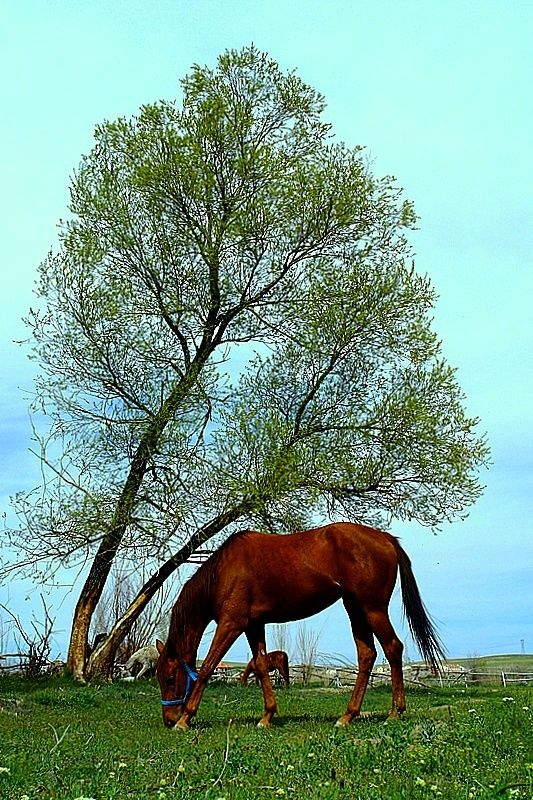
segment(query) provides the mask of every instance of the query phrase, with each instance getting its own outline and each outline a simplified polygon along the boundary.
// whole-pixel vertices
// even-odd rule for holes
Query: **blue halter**
[[[183,665],[186,675],[186,679],[185,692],[182,698],[174,700],[161,700],[160,702],[162,706],[171,706],[184,705],[187,701],[191,693],[192,685],[198,678],[198,673],[192,669],[183,661]]]

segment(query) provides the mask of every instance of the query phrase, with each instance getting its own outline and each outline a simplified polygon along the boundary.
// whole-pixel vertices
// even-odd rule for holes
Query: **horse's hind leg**
[[[338,720],[336,725],[342,727],[348,725],[355,716],[359,715],[363,700],[367,687],[372,669],[377,655],[372,630],[362,610],[356,601],[346,598],[343,601],[350,620],[352,632],[357,650],[358,664],[358,673],[352,694],[345,712]]]
[[[281,673],[280,673],[286,687],[289,687],[290,683],[290,678],[289,669],[288,658],[285,653],[282,657],[282,669]]]
[[[253,661],[251,660],[246,667],[241,676],[240,681],[241,685],[246,685],[247,682],[249,677],[250,677],[253,672]]]
[[[392,708],[390,716],[395,717],[401,715],[406,709],[402,664],[403,644],[398,638],[390,620],[387,609],[372,609],[367,611],[367,619],[382,647],[391,669],[392,697]]]
[[[255,674],[260,681],[263,695],[264,705],[264,710],[263,715],[258,724],[259,727],[268,727],[274,715],[277,711],[277,705],[269,675],[268,666],[268,658],[266,650],[265,626],[257,624],[249,627],[245,632],[252,652],[252,658],[254,662]]]

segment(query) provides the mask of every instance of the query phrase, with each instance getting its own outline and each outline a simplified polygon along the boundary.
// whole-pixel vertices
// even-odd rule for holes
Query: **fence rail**
[[[462,685],[466,686],[484,683],[499,683],[504,686],[511,684],[528,684],[533,683],[533,672],[520,672],[513,670],[485,671],[475,671],[464,668],[446,668],[438,674],[434,674],[427,668],[416,665],[405,665],[404,670],[404,680],[406,684],[425,686],[445,686]],[[303,665],[292,665],[290,670],[291,676],[291,682],[316,684],[321,683],[326,686],[340,688],[353,685],[358,673],[357,668],[313,667],[309,668]],[[391,683],[390,670],[384,667],[379,667],[370,674],[370,687]]]
[[[533,673],[529,673],[507,672],[501,671],[501,679],[503,686],[507,686],[507,684],[512,683],[516,683],[527,684],[533,681]]]
[[[22,672],[29,658],[28,654],[20,653],[8,653],[4,654],[0,654],[0,675],[4,672]]]
[[[27,675],[30,665],[37,673],[48,674],[60,674],[64,666],[64,662],[60,660],[44,660],[32,665],[31,656],[27,653],[8,653],[6,654],[0,654],[0,676],[4,674],[18,674]]]

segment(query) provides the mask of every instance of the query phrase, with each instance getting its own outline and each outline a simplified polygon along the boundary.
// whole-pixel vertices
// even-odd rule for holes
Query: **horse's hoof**
[[[180,731],[189,731],[190,729],[189,724],[188,726],[187,722],[181,720],[177,722],[176,723],[173,729],[173,730]]]
[[[267,720],[262,719],[257,723],[257,727],[260,728],[269,728],[270,726],[270,722]]]
[[[344,728],[348,726],[350,722],[350,720],[345,717],[341,717],[336,721],[335,726],[335,727]]]

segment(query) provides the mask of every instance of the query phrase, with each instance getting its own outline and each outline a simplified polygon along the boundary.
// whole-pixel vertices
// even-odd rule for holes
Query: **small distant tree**
[[[487,672],[487,659],[477,653],[467,654],[468,662],[468,666],[471,672],[471,683],[482,683],[484,674]]]
[[[175,599],[172,582],[168,581],[158,592],[131,626],[121,643],[120,656],[123,662],[139,649],[149,644],[154,644],[156,638],[166,638],[171,608]],[[116,623],[128,609],[135,597],[137,590],[131,574],[124,568],[120,569],[115,566],[92,618],[91,637],[92,642],[101,641],[100,637],[115,627]]]
[[[431,527],[465,512],[481,492],[477,471],[488,459],[487,445],[465,410],[453,368],[445,363],[430,322],[435,295],[428,276],[416,273],[407,233],[416,223],[415,211],[391,177],[374,178],[362,149],[334,141],[330,125],[322,119],[325,99],[291,72],[285,73],[266,55],[251,47],[222,54],[215,69],[195,66],[182,82],[182,103],[163,101],[143,106],[136,116],[98,125],[93,150],[83,158],[71,182],[69,218],[61,223],[59,248],[39,267],[38,303],[27,318],[34,356],[41,368],[34,400],[36,451],[43,465],[43,486],[14,498],[21,525],[10,532],[12,547],[22,554],[18,564],[5,564],[4,575],[17,566],[42,581],[61,566],[88,564],[73,619],[67,666],[78,679],[109,673],[117,647],[164,581],[204,543],[239,526],[275,530],[308,526],[318,516],[386,524],[392,518],[417,520]],[[90,624],[116,558],[128,558],[154,567],[106,638],[86,662]]]
[[[55,621],[51,616],[43,595],[41,595],[43,617],[39,620],[34,614],[28,626],[24,625],[19,616],[4,605],[0,606],[11,621],[11,627],[10,636],[18,653],[14,655],[20,658],[22,674],[28,678],[35,678],[42,674],[50,662],[50,658]]]
[[[0,605],[0,655],[6,652],[9,634],[8,626],[4,618],[4,609],[2,605]]]
[[[291,643],[291,633],[288,624],[275,624],[271,626],[271,632],[269,636],[270,641],[268,650],[281,650],[290,655]]]
[[[320,633],[314,630],[304,622],[300,622],[297,627],[296,640],[296,658],[302,669],[302,681],[306,687],[309,683],[315,666],[317,662]]]

